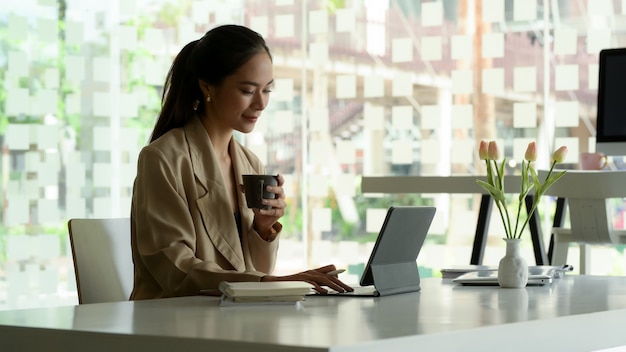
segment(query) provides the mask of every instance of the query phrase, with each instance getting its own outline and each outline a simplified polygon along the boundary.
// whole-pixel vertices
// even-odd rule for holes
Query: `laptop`
[[[437,208],[429,206],[398,206],[389,208],[382,226],[368,261],[361,276],[360,286],[354,287],[354,292],[338,292],[330,289],[327,295],[346,296],[375,297],[401,293],[420,291],[420,279],[416,260],[421,249],[435,214]]]
[[[452,279],[453,283],[469,286],[471,285],[476,286],[494,286],[498,285],[497,270],[487,270],[485,271],[476,271],[467,273]],[[547,268],[535,267],[532,271],[529,267],[529,272],[527,286],[537,286],[551,284],[555,276],[556,271],[547,266]]]

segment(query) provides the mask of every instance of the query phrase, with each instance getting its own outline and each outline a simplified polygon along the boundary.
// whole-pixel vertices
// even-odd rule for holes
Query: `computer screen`
[[[600,52],[599,59],[599,74],[598,85],[597,114],[596,151],[613,156],[626,156],[626,48],[618,48],[616,49],[605,49]]]

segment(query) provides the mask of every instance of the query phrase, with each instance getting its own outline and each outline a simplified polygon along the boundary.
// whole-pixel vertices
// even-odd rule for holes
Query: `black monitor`
[[[596,151],[613,156],[626,156],[626,48],[617,48],[615,49],[605,49],[600,52],[599,59],[599,72],[597,106]]]

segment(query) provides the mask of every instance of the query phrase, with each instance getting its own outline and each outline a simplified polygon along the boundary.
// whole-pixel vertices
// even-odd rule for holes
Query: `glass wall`
[[[423,276],[438,276],[442,267],[469,263],[479,197],[466,195],[364,194],[360,191],[361,176],[414,175],[482,175],[485,169],[475,153],[479,140],[498,140],[507,158],[520,161],[529,140],[536,140],[540,149],[538,164],[546,166],[553,147],[567,144],[570,150],[564,167],[576,169],[579,152],[594,149],[598,50],[623,45],[626,7],[621,0],[572,1],[562,0],[202,0],[170,1],[162,0],[26,0],[7,2],[0,10],[0,118],[2,221],[0,228],[0,309],[77,303],[76,289],[67,231],[68,218],[128,217],[138,151],[146,144],[160,106],[163,81],[175,54],[188,42],[198,38],[215,25],[227,23],[244,24],[264,35],[272,51],[276,84],[269,104],[253,133],[236,137],[259,155],[269,172],[285,174],[289,208],[284,218],[277,274],[289,273],[329,263],[348,268],[344,281],[356,282],[389,205],[437,205],[438,213],[418,261]],[[624,274],[623,247],[598,247],[593,251],[592,273]],[[495,264],[502,255],[501,230],[494,219],[483,263]],[[545,199],[540,212],[548,228],[554,200]],[[534,263],[529,235],[525,237],[525,255]],[[577,248],[570,248],[570,261],[577,264]],[[506,172],[513,173],[518,169],[513,161]]]

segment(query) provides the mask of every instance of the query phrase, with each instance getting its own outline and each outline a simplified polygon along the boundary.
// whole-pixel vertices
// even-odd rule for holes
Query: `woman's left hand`
[[[285,199],[285,193],[283,188],[284,178],[282,175],[278,174],[276,177],[278,182],[277,186],[266,185],[266,190],[275,194],[275,199],[263,199],[262,201],[264,205],[271,206],[271,209],[252,209],[255,215],[255,221],[254,219],[255,228],[260,235],[265,238],[271,234],[272,228],[274,225],[285,213],[286,204]]]

